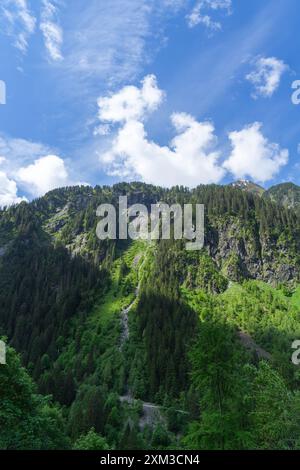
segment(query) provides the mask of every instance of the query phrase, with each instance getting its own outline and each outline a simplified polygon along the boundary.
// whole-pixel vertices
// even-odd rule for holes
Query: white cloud
[[[13,138],[8,137],[4,135],[0,135],[0,155],[10,164],[10,168],[13,170],[25,164],[27,164],[33,160],[45,155],[51,153],[51,149],[47,146],[40,143],[33,142],[25,139]]]
[[[15,181],[11,179],[9,179],[6,173],[2,171],[0,171],[0,208],[14,204],[16,204],[24,200],[26,200],[26,198],[22,198],[17,195],[18,190],[17,185]]]
[[[171,119],[176,128],[178,120],[182,122],[181,130],[172,141],[169,146],[161,146],[149,140],[142,122],[133,120],[127,122],[119,131],[110,150],[100,156],[100,160],[108,170],[108,174],[125,178],[140,177],[143,181],[164,186],[172,186],[178,184],[193,186],[202,183],[219,182],[224,175],[224,171],[218,164],[219,153],[213,150],[216,142],[213,125],[209,122],[199,123],[191,116],[180,114],[174,114]]]
[[[140,89],[134,86],[127,86],[123,88],[118,92],[108,97],[102,97],[98,99],[99,113],[99,120],[108,122],[118,123],[136,119],[136,120],[143,119],[147,113],[155,110],[160,104],[163,98],[164,94],[157,86],[156,77],[153,75],[148,75],[141,82],[142,85]]]
[[[171,142],[169,146],[161,146],[149,139],[143,122],[148,113],[156,109],[162,100],[163,92],[157,88],[155,76],[147,76],[142,82],[141,88],[133,87],[125,87],[113,96],[99,99],[99,117],[114,123],[119,123],[120,127],[109,151],[102,153],[99,157],[101,162],[107,170],[108,174],[125,178],[139,177],[145,182],[168,186],[179,184],[194,186],[200,183],[210,183],[220,181],[224,175],[224,169],[218,164],[219,152],[215,150],[217,141],[214,132],[214,125],[209,122],[198,122],[190,115],[183,113],[174,113],[171,117],[172,123],[177,133]]]
[[[36,196],[40,196],[53,189],[68,185],[69,181],[68,173],[63,159],[55,155],[50,155],[43,157],[36,160],[31,164],[25,167],[19,169],[16,176],[18,181],[24,185],[30,193]]]
[[[101,153],[99,158],[108,174],[122,178],[140,178],[146,182],[166,186],[181,184],[192,187],[198,184],[219,183],[228,171],[238,178],[249,177],[257,181],[262,182],[272,179],[288,161],[289,153],[287,149],[281,149],[279,145],[271,142],[263,135],[261,130],[262,124],[256,122],[245,127],[239,131],[234,131],[229,133],[232,150],[226,161],[221,165],[220,160],[220,153],[217,147],[217,140],[213,123],[209,122],[199,122],[191,115],[184,113],[172,113],[171,118],[176,134],[168,146],[162,146],[149,139],[145,126],[145,121],[150,112],[156,110],[164,97],[164,93],[158,88],[155,76],[150,75],[144,78],[139,88],[134,86],[123,88],[114,95],[98,99],[100,120],[110,124],[118,123],[118,128],[109,150]]]
[[[61,50],[62,45],[63,41],[63,33],[62,29],[57,22],[57,8],[54,3],[49,0],[42,0],[41,20],[40,27],[44,37],[45,46],[48,52],[50,59],[54,61],[61,61],[63,58]]]
[[[2,0],[0,10],[0,23],[3,29],[9,36],[13,38],[13,43],[15,47],[25,54],[27,51],[29,38],[35,32],[36,19],[30,11],[27,0]]]
[[[0,160],[1,170],[0,193],[1,195],[0,206],[5,204],[9,205],[13,203],[19,202],[25,198],[18,197],[18,194],[29,194],[33,197],[41,196],[46,192],[54,188],[75,184],[81,184],[76,182],[69,176],[69,171],[64,160],[53,154],[50,148],[40,143],[31,142],[23,139],[14,139],[4,135],[0,135]]]
[[[40,15],[39,28],[42,32],[47,53],[52,62],[61,64],[59,81],[64,89],[77,94],[79,87],[81,95],[90,96],[95,88],[95,79],[104,80],[113,86],[127,80],[132,80],[140,73],[145,64],[149,62],[161,47],[166,43],[165,26],[172,15],[177,15],[181,8],[186,8],[186,0],[104,0],[74,1],[69,9],[65,0],[0,0],[0,34],[6,34],[13,38],[15,46],[26,53],[30,36],[36,31],[37,19]],[[35,17],[31,12],[29,4],[35,13]],[[62,43],[64,47],[62,54]]]
[[[212,13],[218,10],[223,10],[229,15],[231,11],[232,1],[230,0],[197,0],[197,1],[193,9],[187,16],[188,25],[192,28],[200,24],[204,25],[207,28],[212,31],[221,29],[221,23],[213,19]]]
[[[27,0],[2,0],[0,7],[0,23],[2,31],[13,39],[13,45],[17,48],[24,54],[27,52],[29,39],[32,34],[36,31],[36,26],[37,20],[31,11]],[[57,61],[62,59],[61,47],[63,40],[63,32],[57,21],[58,9],[56,4],[59,0],[42,0],[40,5],[41,9],[41,15],[40,28],[43,34],[46,49],[51,60]]]
[[[257,57],[254,62],[254,70],[250,73],[246,75],[246,79],[254,85],[254,89],[253,98],[257,98],[258,96],[267,97],[271,97],[278,87],[280,83],[281,75],[289,68],[283,61],[278,59],[274,57]]]
[[[260,182],[264,182],[273,178],[278,173],[282,166],[287,165],[289,153],[287,149],[281,149],[278,144],[269,142],[263,135],[261,131],[262,124],[257,122],[245,127],[240,131],[234,131],[228,134],[232,147],[232,151],[229,157],[224,164],[224,168],[232,173],[235,177],[240,178],[250,177],[256,181]]]
[[[93,135],[95,136],[99,135],[100,136],[105,136],[110,134],[111,129],[109,125],[107,124],[102,124],[98,126],[94,129]]]

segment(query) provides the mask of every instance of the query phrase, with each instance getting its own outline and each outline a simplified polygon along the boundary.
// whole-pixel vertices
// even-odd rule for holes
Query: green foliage
[[[244,366],[246,355],[237,339],[235,331],[223,323],[209,322],[201,324],[199,336],[191,352],[192,374],[192,383],[199,392],[200,397],[200,420],[192,424],[184,441],[188,448],[195,449],[241,449],[251,447],[251,436],[248,430],[249,423],[247,412],[249,407],[248,398],[248,379]]]
[[[93,427],[98,433],[103,432],[104,426],[104,402],[103,391],[101,388],[94,385],[82,385],[78,392],[77,396],[70,409],[69,422],[70,435],[73,437],[79,436],[82,432],[86,432]]]
[[[281,204],[288,208],[294,208],[299,214],[300,204],[300,190],[299,186],[298,186],[293,183],[289,182],[290,183],[284,183],[276,185],[272,187],[266,191],[264,197],[269,198],[274,202]]]
[[[286,384],[280,375],[270,367],[268,363],[261,362],[256,372],[252,390],[253,402],[253,410],[251,413],[251,421],[252,433],[255,440],[254,448],[261,449],[279,449],[283,450],[294,449],[300,449],[300,437],[299,433],[300,425],[300,395],[299,391],[293,392],[289,390]]]
[[[91,428],[89,432],[85,435],[81,435],[75,442],[73,446],[73,450],[109,450],[109,447],[105,439],[100,435],[96,433],[94,428]]]
[[[60,408],[51,403],[50,399],[37,394],[35,385],[24,368],[21,366],[20,359],[12,348],[7,347],[7,365],[0,365],[0,449],[27,449],[40,450],[65,449],[69,447],[69,440],[66,436],[65,425]]]
[[[56,190],[29,204],[25,203],[0,212],[0,330],[21,355],[22,361],[37,382],[40,395],[15,353],[9,348],[7,366],[0,366],[0,447],[5,448],[51,449],[64,448],[103,450],[108,449],[175,448],[181,435],[185,447],[193,449],[229,449],[266,448],[295,449],[299,447],[299,373],[290,361],[292,339],[299,338],[299,288],[294,289],[300,278],[300,218],[295,211],[276,203],[266,196],[260,197],[230,186],[202,185],[192,190],[182,187],[166,189],[135,182],[101,187],[75,187]],[[163,240],[156,243],[98,240],[96,236],[96,208],[102,201],[117,205],[119,195],[128,195],[128,204],[144,203],[148,208],[159,201],[170,203],[201,203],[205,205],[205,248],[199,252],[186,252],[184,241]],[[160,404],[162,420],[151,428],[140,429],[143,407],[141,402],[125,403],[119,396],[126,395]],[[120,313],[129,304],[129,340],[121,344]],[[269,363],[261,363],[260,350],[270,353]],[[49,393],[63,406],[63,411],[48,398]],[[248,339],[248,346],[239,339],[241,331]],[[256,279],[272,282],[272,286]]]
[[[119,444],[118,448],[121,450],[138,450],[143,449],[145,445],[140,434],[131,419],[128,419],[124,427],[124,428]]]
[[[92,306],[95,289],[101,289],[102,274],[97,273],[95,268],[79,258],[71,258],[64,247],[53,247],[45,234],[33,224],[29,215],[28,222],[22,226],[19,234],[1,260],[0,271],[0,318],[1,326],[11,340],[13,346],[22,353],[23,360],[26,365],[33,364],[33,375],[37,380],[45,366],[45,362],[41,363],[41,358],[46,354],[53,362],[59,354],[59,349],[56,341],[60,335],[63,339],[68,335],[71,319],[76,315],[83,315]],[[53,393],[56,391],[49,388],[49,392]]]
[[[259,281],[245,281],[242,285],[233,283],[227,291],[218,296],[212,296],[200,291],[191,291],[183,290],[184,295],[191,308],[198,312],[201,321],[212,319],[223,321],[243,332],[247,333],[258,345],[271,354],[273,363],[290,384],[294,386],[299,384],[295,368],[291,362],[291,344],[294,339],[300,337],[300,314],[296,300],[296,290],[295,296],[286,296],[282,290],[278,290]]]
[[[154,449],[158,449],[158,450],[162,449],[166,449],[171,443],[171,437],[165,426],[158,424],[155,428],[152,435],[151,443],[151,447]]]

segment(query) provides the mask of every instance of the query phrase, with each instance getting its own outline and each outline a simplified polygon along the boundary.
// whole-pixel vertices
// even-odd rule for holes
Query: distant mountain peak
[[[261,196],[265,191],[265,189],[261,186],[249,180],[245,179],[240,179],[229,184],[231,185],[229,186],[239,189]]]

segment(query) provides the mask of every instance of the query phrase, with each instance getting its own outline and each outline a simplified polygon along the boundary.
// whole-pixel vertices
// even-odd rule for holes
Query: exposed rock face
[[[87,234],[83,232],[82,234],[76,235],[72,243],[68,245],[67,246],[67,247],[70,251],[72,255],[72,256],[79,255],[79,254],[83,256],[84,256],[84,251],[86,247],[88,241],[87,238]]]
[[[265,281],[274,284],[296,282],[300,277],[300,268],[286,243],[276,241],[268,237],[261,235],[258,227],[245,227],[239,219],[232,217],[227,217],[229,218],[216,220],[207,230],[206,241],[206,247],[208,252],[224,275],[233,281],[239,281],[242,279],[256,279]]]
[[[61,209],[62,208],[57,208],[55,215],[49,219],[48,223],[45,226],[48,231],[52,233],[58,232],[66,223],[67,221],[70,204],[68,203]]]

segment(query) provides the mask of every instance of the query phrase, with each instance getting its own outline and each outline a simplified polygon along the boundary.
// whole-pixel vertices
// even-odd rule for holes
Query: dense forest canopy
[[[291,361],[291,343],[300,336],[300,257],[300,219],[295,196],[293,205],[287,203],[281,192],[287,190],[289,198],[293,187],[278,188],[282,204],[275,198],[276,190],[265,192],[246,190],[238,186],[201,185],[192,190],[181,186],[167,189],[135,182],[93,188],[86,186],[57,189],[30,203],[25,203],[0,211],[0,333],[9,345],[6,366],[0,364],[0,448],[145,449],[174,448],[199,449],[296,449],[300,448],[299,395],[300,375],[297,367]],[[96,235],[96,208],[102,203],[118,204],[118,197],[128,196],[128,204],[141,203],[149,207],[156,202],[205,204],[205,242],[203,250],[188,252],[183,240],[159,240],[155,242],[118,240],[99,240]]]

